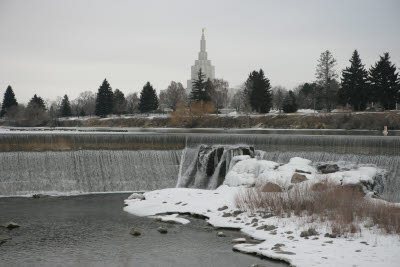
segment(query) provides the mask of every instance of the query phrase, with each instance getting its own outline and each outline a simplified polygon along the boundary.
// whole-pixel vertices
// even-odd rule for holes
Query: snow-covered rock
[[[359,185],[363,188],[365,192],[372,191],[379,193],[383,190],[383,178],[385,172],[375,167],[349,164],[345,167],[341,168],[336,164],[331,164],[327,163],[317,166],[323,166],[324,173],[313,166],[310,160],[298,157],[294,157],[286,164],[281,165],[272,161],[262,160],[255,158],[249,158],[245,156],[238,156],[233,158],[230,170],[225,177],[224,184],[230,186],[262,186],[266,184],[272,184],[277,185],[283,189],[291,189],[294,184],[303,183],[310,186],[326,181],[341,185]]]
[[[152,217],[157,219],[163,222],[172,223],[186,224],[190,223],[190,221],[184,218],[179,217],[179,214],[173,214],[171,215],[166,215],[152,216]]]
[[[146,197],[142,194],[138,193],[133,193],[127,198],[130,199],[135,199],[144,200],[145,198]]]

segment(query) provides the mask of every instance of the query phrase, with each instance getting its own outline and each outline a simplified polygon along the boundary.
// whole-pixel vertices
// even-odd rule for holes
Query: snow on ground
[[[316,111],[312,109],[300,109],[296,111],[298,112],[297,113],[309,114],[316,113]]]
[[[208,217],[207,222],[216,227],[240,228],[243,233],[264,242],[257,244],[246,243],[234,245],[234,249],[248,253],[253,253],[275,259],[281,259],[295,266],[397,266],[400,261],[400,236],[383,234],[376,230],[362,229],[361,233],[354,236],[335,238],[324,237],[325,233],[329,231],[326,224],[309,223],[307,218],[303,217],[280,218],[276,217],[264,218],[262,214],[253,216],[246,213],[224,217],[236,211],[234,197],[242,187],[231,187],[224,185],[214,190],[179,188],[165,189],[144,193],[146,200],[125,200],[126,206],[124,211],[140,216],[152,216],[169,212],[180,213],[189,213],[201,215]],[[318,239],[312,237],[305,239],[300,237],[301,232],[312,226],[319,232]],[[274,225],[277,229],[267,231],[256,228],[263,225]],[[257,227],[253,222],[257,219]],[[278,245],[281,249],[276,249]]]
[[[156,216],[162,220],[179,220],[178,213],[188,213],[205,216],[208,222],[215,227],[226,228],[237,228],[247,235],[262,242],[257,245],[253,242],[234,245],[234,249],[247,253],[283,260],[295,266],[399,266],[400,258],[400,237],[396,235],[385,234],[375,227],[367,228],[365,222],[360,222],[359,226],[361,230],[359,233],[337,238],[324,237],[325,233],[331,233],[330,222],[317,222],[306,216],[302,217],[294,216],[289,218],[271,217],[263,213],[252,214],[238,211],[235,205],[235,196],[246,187],[262,182],[270,181],[286,186],[290,183],[290,179],[294,172],[300,170],[307,173],[302,173],[310,180],[305,182],[315,182],[327,177],[340,184],[357,183],[361,181],[370,181],[377,173],[378,169],[371,167],[356,167],[325,175],[317,174],[317,170],[311,165],[311,161],[297,157],[290,160],[288,164],[280,165],[271,161],[252,159],[245,156],[240,156],[233,159],[236,164],[232,166],[226,177],[225,184],[214,190],[209,190],[182,188],[173,188],[153,191],[144,193],[145,200],[135,199],[125,200],[125,211],[139,216]],[[310,228],[314,228],[319,234],[308,239],[300,237],[301,232]],[[166,213],[176,213],[165,217]]]

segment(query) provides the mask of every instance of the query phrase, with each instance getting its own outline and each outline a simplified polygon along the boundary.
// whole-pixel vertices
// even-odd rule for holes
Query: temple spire
[[[206,46],[206,42],[204,34],[204,27],[202,30],[201,43],[200,47],[199,60],[207,60]]]

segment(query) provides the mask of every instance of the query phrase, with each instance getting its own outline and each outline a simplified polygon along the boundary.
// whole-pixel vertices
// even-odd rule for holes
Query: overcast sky
[[[301,83],[314,80],[316,63],[321,52],[329,48],[338,62],[337,71],[345,67],[354,49],[358,49],[364,64],[369,68],[384,52],[389,52],[394,63],[400,68],[400,0],[344,0],[276,1],[258,0],[228,1],[150,0],[132,1],[124,0],[94,1],[78,0],[0,0],[0,101],[8,84],[13,86],[18,102],[26,102],[36,93],[46,99],[52,99],[67,94],[73,99],[85,90],[96,91],[104,78],[108,79],[113,89],[119,88],[126,94],[140,91],[146,82],[150,81],[158,91],[166,88],[172,80],[182,82],[186,87],[186,80],[190,78],[190,71],[199,50],[202,27],[206,27],[207,52],[216,70],[216,77],[228,80],[232,88],[246,81],[248,73],[254,69],[263,68],[272,85],[281,85],[291,89]]]

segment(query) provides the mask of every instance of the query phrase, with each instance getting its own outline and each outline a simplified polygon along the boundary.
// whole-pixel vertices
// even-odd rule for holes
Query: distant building
[[[187,85],[186,92],[189,95],[192,89],[192,81],[197,79],[199,70],[201,69],[207,79],[214,80],[215,78],[215,67],[211,64],[211,60],[208,60],[207,57],[206,46],[206,42],[204,34],[204,28],[202,31],[202,35],[200,43],[200,51],[198,55],[198,60],[195,60],[195,64],[191,67],[191,79],[187,81]]]

